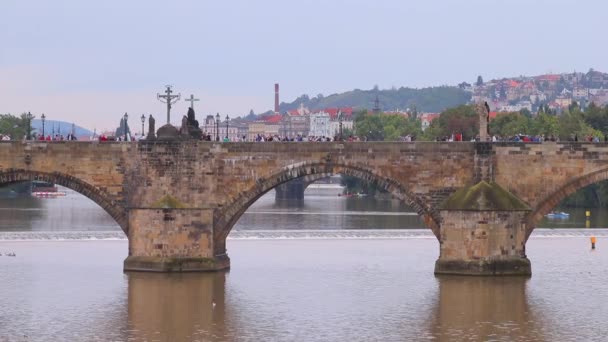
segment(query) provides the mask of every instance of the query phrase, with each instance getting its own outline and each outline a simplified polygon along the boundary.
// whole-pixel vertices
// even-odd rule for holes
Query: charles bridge
[[[564,198],[582,187],[608,178],[608,145],[601,143],[570,143],[400,142],[299,143],[295,142],[237,143],[156,140],[133,143],[107,142],[48,142],[42,141],[0,142],[0,185],[27,180],[42,180],[69,187],[96,202],[115,219],[129,239],[129,252],[124,264],[126,271],[205,271],[226,269],[231,265],[226,249],[226,239],[231,229],[248,207],[265,193],[282,184],[297,179],[308,181],[335,174],[351,175],[376,184],[415,210],[438,239],[440,252],[434,271],[440,274],[500,275],[530,275],[531,268],[525,249],[526,242],[537,223]]]

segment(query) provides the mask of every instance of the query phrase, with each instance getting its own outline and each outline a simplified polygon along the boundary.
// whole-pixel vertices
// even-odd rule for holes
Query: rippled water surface
[[[368,200],[370,204],[320,196],[306,204],[293,207],[275,204],[271,196],[265,197],[241,218],[227,245],[232,262],[231,271],[205,274],[172,274],[122,273],[122,262],[127,254],[128,243],[113,221],[97,207],[81,197],[72,194],[60,200],[38,201],[38,207],[32,207],[29,199],[21,204],[1,202],[0,216],[0,341],[411,341],[426,340],[451,341],[605,341],[608,334],[608,230],[564,229],[536,230],[526,247],[534,269],[532,278],[434,277],[433,270],[439,247],[436,239],[425,229],[404,230],[399,228],[422,228],[408,220],[417,216],[394,213],[402,209],[397,203]],[[598,249],[590,251],[588,236],[598,235]],[[16,252],[16,257],[6,257],[6,252]]]

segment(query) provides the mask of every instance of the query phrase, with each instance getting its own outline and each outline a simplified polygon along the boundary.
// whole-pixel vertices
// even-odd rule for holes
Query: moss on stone
[[[449,198],[446,201],[441,208],[441,210],[459,210],[504,211],[526,211],[531,210],[529,206],[518,198],[494,182],[488,182],[482,181],[472,186],[466,187],[457,191]]]
[[[161,199],[154,203],[152,205],[153,208],[172,209],[182,209],[186,208],[186,206],[175,198],[167,194],[168,195],[164,195]]]

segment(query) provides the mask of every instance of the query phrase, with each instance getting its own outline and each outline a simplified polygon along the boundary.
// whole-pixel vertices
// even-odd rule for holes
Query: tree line
[[[17,139],[21,139],[26,136],[28,136],[28,131],[31,135],[32,131],[30,126],[31,122],[35,117],[34,115],[29,116],[28,113],[22,113],[19,117],[11,114],[0,114],[0,135],[7,136],[14,140]]]

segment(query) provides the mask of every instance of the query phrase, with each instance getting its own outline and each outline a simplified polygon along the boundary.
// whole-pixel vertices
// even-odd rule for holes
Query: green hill
[[[377,95],[379,101],[381,110],[385,111],[411,109],[416,108],[417,111],[424,112],[439,112],[447,108],[454,107],[467,103],[471,99],[471,94],[457,87],[441,86],[439,87],[433,87],[417,89],[403,87],[396,89],[380,90],[376,88],[369,90],[363,90],[357,89],[343,93],[324,96],[320,94],[312,98],[307,95],[303,95],[299,97],[294,101],[290,103],[281,103],[280,108],[281,112],[296,109],[302,104],[312,110],[334,107],[353,107],[359,109],[372,109]]]

